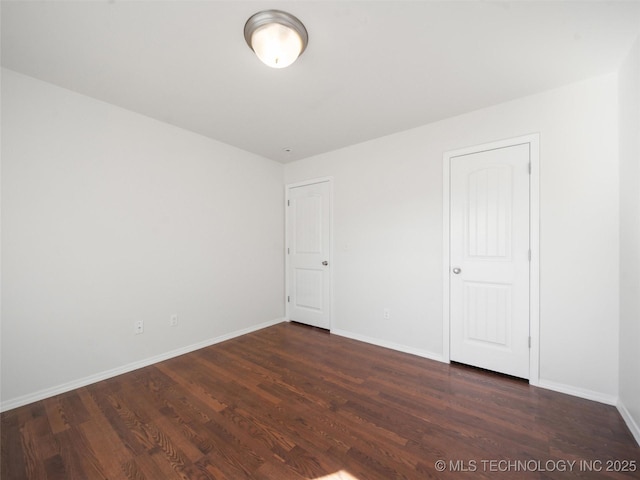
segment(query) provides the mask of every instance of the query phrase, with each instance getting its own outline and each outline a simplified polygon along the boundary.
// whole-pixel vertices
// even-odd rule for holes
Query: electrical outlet
[[[176,314],[172,314],[170,317],[169,321],[169,325],[172,326],[177,326],[178,324],[178,315]]]
[[[144,332],[144,324],[143,320],[137,320],[134,324],[134,332],[136,335],[141,334]]]
[[[386,307],[383,311],[383,318],[388,320],[389,318],[390,320],[390,310],[387,308]]]

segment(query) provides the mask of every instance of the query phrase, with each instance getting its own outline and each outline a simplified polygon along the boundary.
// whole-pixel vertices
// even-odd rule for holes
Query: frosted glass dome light
[[[305,27],[297,18],[285,12],[277,10],[266,10],[254,14],[245,24],[244,33],[247,43],[262,62],[273,68],[283,68],[292,64],[306,48],[308,41],[308,35]]]

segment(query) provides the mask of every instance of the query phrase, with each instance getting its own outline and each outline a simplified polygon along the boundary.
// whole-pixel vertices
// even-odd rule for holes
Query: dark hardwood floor
[[[345,480],[463,478],[640,478],[640,451],[616,408],[529,386],[526,382],[458,365],[448,365],[331,335],[324,331],[295,324],[284,323],[80,389],[2,413],[1,479],[244,479],[315,479],[324,477]]]

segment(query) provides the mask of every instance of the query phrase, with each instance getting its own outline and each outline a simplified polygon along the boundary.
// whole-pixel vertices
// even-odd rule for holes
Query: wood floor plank
[[[44,466],[47,480],[64,480],[72,478],[72,472],[68,470],[66,466],[63,458],[58,454],[57,454],[44,461]],[[24,478],[22,477],[7,477],[10,478]],[[75,478],[81,478],[80,476]]]
[[[177,478],[177,474],[172,470],[170,466],[164,462],[160,462],[160,465],[153,460],[150,454],[145,453],[137,456],[123,464],[122,468],[125,478],[138,480],[169,479]]]
[[[640,451],[616,408],[530,386],[523,381],[461,365],[449,365],[332,335],[322,330],[291,323],[284,323],[1,414],[1,474],[3,479],[33,479],[228,480],[250,479],[303,480],[347,478],[351,480],[461,478],[461,468],[475,465],[472,478],[518,478],[529,479],[594,478],[627,479],[640,478]],[[616,460],[636,463],[636,471],[554,471],[535,469],[536,462],[575,462],[593,466]],[[495,472],[481,462],[532,462],[528,471]],[[438,460],[446,461],[444,470],[435,468]]]
[[[87,478],[105,480],[108,478],[104,471],[104,466],[97,458],[85,436],[78,427],[73,427],[55,434],[56,443],[59,445],[60,453],[66,471],[69,478]]]
[[[133,457],[133,453],[122,440],[110,422],[108,418],[100,408],[94,397],[89,389],[80,389],[79,395],[86,409],[90,416],[91,420],[82,424],[79,428],[83,433],[88,443],[104,468],[106,475],[110,478],[116,478],[123,473],[122,465],[130,461]]]
[[[2,413],[0,425],[0,473],[1,478],[28,478],[28,473],[26,469],[25,454],[22,444],[21,423],[18,418],[21,412],[27,410],[27,406],[20,409],[16,409]]]
[[[28,477],[37,478],[45,478],[44,460],[56,455],[57,447],[50,432],[41,434],[42,428],[38,425],[42,423],[42,419],[32,419],[24,422],[21,432],[22,436],[22,449],[24,454],[26,471]]]

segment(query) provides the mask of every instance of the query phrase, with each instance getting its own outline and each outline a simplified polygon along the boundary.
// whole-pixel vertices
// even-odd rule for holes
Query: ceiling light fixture
[[[292,64],[306,48],[308,41],[308,33],[301,21],[291,14],[277,10],[265,10],[255,14],[248,19],[244,28],[244,35],[247,43],[262,62],[273,68],[283,68]]]

